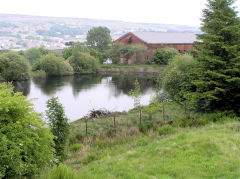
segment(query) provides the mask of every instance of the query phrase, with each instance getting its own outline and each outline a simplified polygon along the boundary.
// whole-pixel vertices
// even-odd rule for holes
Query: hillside
[[[104,26],[108,27],[111,31],[111,35],[113,39],[115,39],[127,32],[132,31],[166,31],[193,32],[198,33],[200,32],[198,27],[194,27],[181,25],[163,24],[141,23],[136,23],[119,21],[107,20],[88,19],[78,18],[53,17],[37,16],[23,15],[5,14],[0,14],[0,41],[1,39],[0,49],[24,49],[34,47],[44,46],[51,49],[64,48],[64,43],[70,41],[84,41],[87,33],[90,28],[97,26]]]

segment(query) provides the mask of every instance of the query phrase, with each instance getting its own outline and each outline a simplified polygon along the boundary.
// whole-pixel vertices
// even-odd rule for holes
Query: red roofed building
[[[128,45],[132,44],[133,45],[139,44],[137,45],[144,45],[148,47],[149,51],[149,60],[153,61],[152,60],[152,57],[153,53],[156,49],[161,48],[169,47],[177,49],[180,53],[183,53],[189,50],[192,50],[194,42],[197,41],[196,36],[197,35],[193,33],[183,32],[130,32],[126,34],[117,39],[116,42],[120,42],[124,44]]]

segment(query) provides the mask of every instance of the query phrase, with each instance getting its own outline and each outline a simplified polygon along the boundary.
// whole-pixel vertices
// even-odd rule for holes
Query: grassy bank
[[[66,173],[66,169],[70,171],[68,176],[72,175],[72,178],[236,178],[240,177],[240,127],[240,121],[231,121],[219,123],[212,123],[200,128],[176,128],[162,132],[163,130],[158,129],[158,132],[151,131],[144,135],[136,129],[132,128],[132,133],[122,133],[114,138],[106,138],[89,143],[82,144],[77,151],[69,153],[68,159],[65,164],[70,168],[75,170],[71,170],[63,167],[56,168],[43,177],[54,178],[54,176]]]
[[[117,72],[134,73],[157,73],[163,71],[164,67],[165,66],[155,65],[145,65],[147,64],[139,65],[122,65],[106,64],[102,64],[101,67],[100,72],[112,72],[116,73]]]
[[[139,126],[138,110],[132,110],[128,112],[116,114],[114,127],[113,116],[88,121],[88,135],[86,138],[86,124],[84,120],[79,120],[71,123],[71,134],[68,146],[68,157],[64,164],[46,172],[43,178],[60,178],[64,176],[67,178],[236,178],[240,177],[240,119],[226,113],[198,114],[189,112],[185,114],[184,109],[176,103],[165,104],[165,116],[163,121],[162,108],[151,116],[147,113],[143,111],[142,120],[142,124]]]

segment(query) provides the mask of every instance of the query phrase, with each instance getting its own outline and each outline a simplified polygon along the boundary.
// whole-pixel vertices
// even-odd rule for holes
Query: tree
[[[42,47],[38,48],[31,48],[25,51],[24,52],[23,54],[28,61],[32,64],[39,58],[44,55],[47,55],[49,52],[50,51],[44,48],[45,47]]]
[[[71,43],[73,44],[69,47],[64,49],[63,54],[64,59],[68,59],[71,55],[72,57],[73,51],[88,52],[89,52],[89,50],[86,44],[87,43],[81,42],[77,42],[75,43]]]
[[[156,64],[160,64],[164,65],[168,64],[169,61],[175,56],[179,54],[177,50],[173,48],[167,47],[165,48],[161,48],[154,51],[153,55],[153,59]]]
[[[203,34],[197,36],[202,42],[197,45],[197,59],[199,63],[198,68],[196,69],[197,75],[197,79],[193,81],[196,86],[196,92],[192,96],[192,100],[194,100],[198,109],[206,111],[209,110],[234,110],[240,114],[240,105],[240,64],[240,21],[236,11],[232,7],[234,0],[208,0],[207,9],[203,10],[202,26],[201,29]]]
[[[56,138],[54,138],[56,154],[60,161],[62,161],[65,159],[66,155],[66,142],[69,132],[69,128],[68,119],[65,115],[65,113],[63,107],[61,103],[59,103],[58,98],[52,98],[47,101],[47,106],[48,110],[46,112],[48,120],[48,122],[51,128],[51,130],[54,136],[56,136]]]
[[[30,78],[30,66],[28,62],[24,57],[19,55],[15,52],[7,52],[0,54],[0,71],[1,75],[4,79],[9,81],[20,80],[25,80]]]
[[[44,56],[43,56],[39,59],[33,64],[32,70],[35,71],[41,70],[46,72],[47,75],[52,76],[70,75],[74,74],[73,73],[73,69],[71,65],[70,65],[68,61],[64,60],[62,57],[54,55],[55,54],[49,54]]]
[[[140,85],[137,79],[136,79],[134,84],[135,88],[129,91],[129,95],[131,95],[134,101],[134,107],[138,109],[139,111],[139,120],[141,126],[141,118],[142,118],[141,114],[142,116],[141,111],[142,113],[141,108],[141,99],[142,95]]]
[[[14,93],[13,89],[10,84],[0,84],[0,147],[0,178],[32,178],[34,174],[38,173],[44,168],[52,164],[52,162],[54,159],[54,149],[53,136],[50,131],[48,127],[41,119],[38,113],[34,112],[33,105],[20,93]]]
[[[88,45],[92,48],[97,50],[101,52],[105,52],[104,51],[109,49],[111,45],[112,39],[111,41],[110,30],[108,28],[99,26],[101,27],[95,27],[89,30],[87,34],[87,45]]]
[[[88,53],[84,53],[79,51],[74,51],[73,55],[69,58],[69,61],[73,68],[75,73],[78,74],[96,73],[98,71],[99,67],[99,62],[96,58],[92,56]]]

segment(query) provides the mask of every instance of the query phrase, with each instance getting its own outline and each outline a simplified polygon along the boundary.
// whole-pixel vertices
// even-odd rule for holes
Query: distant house
[[[127,45],[131,44],[135,44],[144,45],[148,47],[149,51],[149,60],[153,61],[152,60],[152,56],[154,51],[159,48],[171,47],[176,49],[181,53],[183,53],[189,50],[193,50],[193,44],[196,40],[197,42],[196,36],[194,33],[180,32],[130,32],[117,39],[116,41]]]

